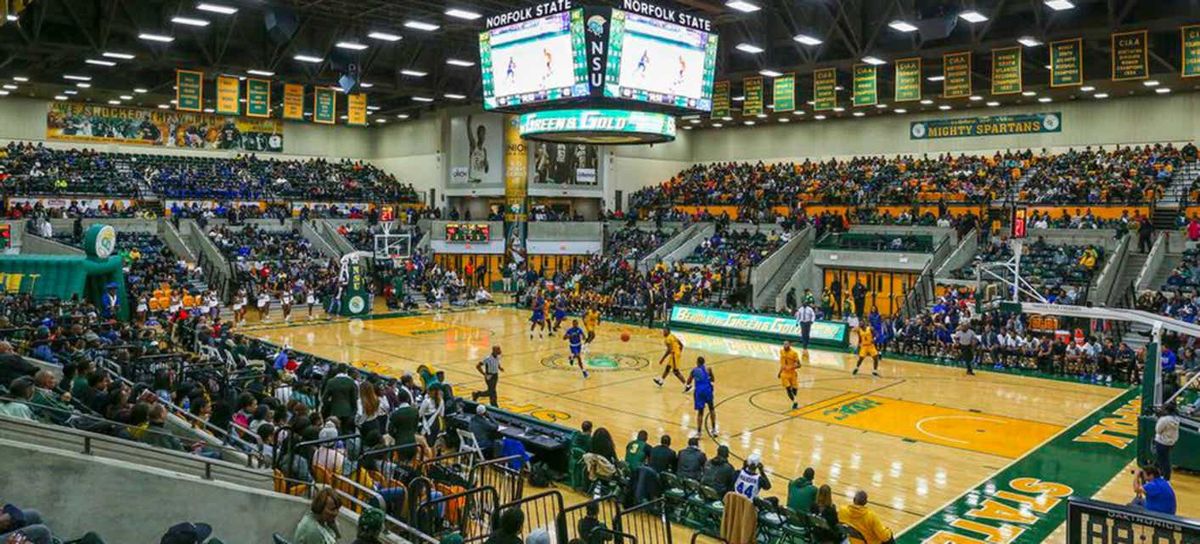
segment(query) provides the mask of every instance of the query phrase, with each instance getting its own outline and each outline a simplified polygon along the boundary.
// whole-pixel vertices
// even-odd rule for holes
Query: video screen
[[[620,10],[613,9],[609,34],[609,49],[606,67],[604,96],[646,102],[702,111],[711,111],[718,35]]]
[[[589,92],[587,73],[583,10],[576,9],[490,30],[480,34],[480,50],[485,109],[502,108],[549,101],[587,96]]]
[[[473,243],[488,242],[490,239],[490,229],[488,224],[458,224],[450,223],[445,226],[445,238],[446,242]]]

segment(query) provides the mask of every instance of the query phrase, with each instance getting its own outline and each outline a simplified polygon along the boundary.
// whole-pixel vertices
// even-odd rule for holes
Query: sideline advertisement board
[[[671,324],[689,326],[714,332],[726,332],[739,333],[772,340],[789,340],[795,342],[801,340],[801,329],[794,319],[789,317],[731,312],[712,309],[683,306],[675,306],[671,313]],[[844,348],[849,345],[849,328],[846,323],[829,321],[815,321],[810,332],[810,343]]]

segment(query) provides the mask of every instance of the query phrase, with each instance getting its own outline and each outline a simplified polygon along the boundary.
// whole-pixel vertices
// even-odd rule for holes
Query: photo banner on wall
[[[1200,24],[1181,27],[1181,44],[1182,48],[1181,63],[1181,76],[1186,78],[1189,77],[1200,77]]]
[[[918,58],[898,59],[895,63],[894,101],[899,102],[919,101],[922,97],[922,59]]]
[[[1138,80],[1149,78],[1148,47],[1148,32],[1145,30],[1135,31],[1111,34],[1111,68],[1112,72],[1111,79],[1115,81]]]
[[[570,185],[598,185],[599,148],[595,145],[542,142],[533,142],[533,168],[531,182],[535,184]]]
[[[328,124],[333,124],[336,122],[337,100],[337,92],[330,88],[318,87],[314,88],[313,119],[313,123]]]
[[[788,74],[774,78],[773,83],[773,111],[777,113],[782,112],[789,112],[795,110],[795,84],[796,78],[795,74]]]
[[[813,107],[814,111],[824,111],[833,110],[837,105],[837,93],[836,89],[837,83],[836,69],[832,68],[815,70],[813,74],[814,82],[814,102]]]
[[[352,125],[363,126],[367,125],[367,95],[364,93],[355,93],[348,95],[348,105],[347,109],[348,123]]]
[[[267,80],[255,79],[247,79],[246,85],[247,89],[247,97],[245,114],[250,117],[265,118],[270,116],[271,90],[271,82]]]
[[[518,115],[508,115],[503,118],[504,180],[506,207],[505,212],[505,222],[522,222],[526,220],[527,214],[526,205],[528,189],[528,149],[525,141],[520,134],[520,125]]]
[[[1023,92],[1022,59],[1022,47],[1012,47],[1009,48],[992,49],[992,83],[991,94],[998,95],[1016,94]]]
[[[201,112],[203,108],[203,72],[178,69],[176,83],[176,109],[182,111]]]
[[[878,101],[877,92],[877,75],[876,66],[868,64],[856,64],[853,68],[853,106],[858,107],[875,105]]]
[[[507,157],[501,159],[502,153],[506,153],[502,139],[507,137],[503,115],[484,113],[451,118],[450,124],[449,173],[449,187],[474,186],[486,186],[499,187],[505,180],[501,161],[508,161]]]
[[[1082,38],[1076,38],[1052,42],[1050,46],[1051,87],[1077,86],[1082,85],[1083,80],[1082,55]]]
[[[763,113],[764,108],[763,99],[763,76],[753,76],[751,77],[746,77],[743,82],[743,92],[744,98],[742,110],[742,116],[755,116]]]
[[[943,98],[966,98],[972,94],[972,53],[968,52],[952,53],[943,55]]]
[[[304,116],[304,86],[299,84],[285,84],[284,89],[283,112],[283,118],[291,120],[303,120]]]
[[[729,80],[714,82],[713,106],[709,117],[718,119],[730,116],[731,103],[730,82]]]
[[[947,119],[935,119],[910,123],[910,139],[916,140],[964,137],[976,137],[1033,134],[1062,132],[1062,115],[1059,111],[1050,113],[1025,114]]]
[[[282,121],[275,119],[259,119],[211,114],[61,102],[50,102],[47,117],[46,139],[82,143],[105,143],[178,148],[267,152],[282,152],[284,139]]]
[[[240,115],[240,82],[236,77],[222,76],[217,76],[216,113],[231,115]]]

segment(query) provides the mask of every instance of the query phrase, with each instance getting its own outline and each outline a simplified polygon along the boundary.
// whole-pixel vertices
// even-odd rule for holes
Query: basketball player
[[[535,329],[537,330],[539,339],[544,337],[544,333],[546,330],[546,316],[545,312],[546,304],[540,292],[536,294],[531,307],[532,311],[530,319],[531,325],[529,334],[532,341]]]
[[[639,59],[638,63],[636,67],[636,71],[639,77],[644,78],[646,74],[648,67],[649,58],[648,55],[648,51],[644,51],[642,55]]]
[[[678,57],[679,68],[676,79],[672,84],[672,89],[678,88],[683,82],[686,73],[687,65],[685,60],[682,55]]]
[[[269,312],[270,296],[265,287],[259,294],[257,300],[257,309],[259,313],[260,321],[267,321],[269,318]]]
[[[671,333],[669,328],[664,328],[663,333],[664,343],[666,350],[660,359],[659,364],[667,363],[660,378],[653,379],[660,388],[664,385],[665,378],[672,373],[679,381],[685,385],[684,392],[689,392],[692,388],[691,384],[687,383],[684,378],[678,367],[680,361],[682,357],[683,344],[676,336]]]
[[[792,402],[791,409],[793,410],[797,409],[798,405],[796,401],[796,397],[798,390],[798,378],[797,371],[800,362],[798,352],[792,349],[790,342],[786,340],[780,353],[780,369],[777,375],[789,398]]]
[[[852,375],[856,375],[865,357],[871,357],[873,360],[873,365],[872,376],[879,377],[878,370],[880,355],[874,341],[874,334],[868,322],[864,320],[860,320],[858,328],[858,336],[859,340],[858,355],[858,359]]]
[[[711,369],[705,366],[705,360],[702,356],[697,358],[696,365],[692,370],[687,381],[687,386],[691,387],[694,382],[694,407],[697,412],[697,434],[703,433],[703,424],[705,420],[705,408],[708,408],[710,424],[708,430],[709,436],[717,437],[717,425],[714,401],[714,377]]]
[[[283,316],[284,323],[291,321],[291,313],[293,302],[293,296],[291,290],[285,286],[278,295],[280,300]]]
[[[553,316],[554,318],[553,332],[557,333],[560,328],[562,323],[565,319],[567,311],[567,301],[565,296],[561,293],[555,297]]]
[[[545,64],[545,72],[540,87],[545,88],[552,75],[552,64],[553,58],[551,52],[547,49],[543,48],[543,53]]]
[[[600,321],[600,313],[594,306],[584,312],[584,327],[586,331],[585,346],[585,351],[595,339]]]
[[[238,325],[244,325],[248,302],[248,298],[245,289],[239,289],[235,297],[233,307],[235,320]]]
[[[516,68],[515,59],[510,57],[509,61],[507,66],[506,77],[507,82],[511,84],[515,82],[515,72]]]
[[[584,378],[588,378],[589,374],[584,366],[583,360],[581,354],[584,335],[583,331],[579,326],[579,320],[573,319],[571,327],[566,330],[564,337],[568,342],[570,355],[568,361],[569,365],[573,360],[580,369]]]

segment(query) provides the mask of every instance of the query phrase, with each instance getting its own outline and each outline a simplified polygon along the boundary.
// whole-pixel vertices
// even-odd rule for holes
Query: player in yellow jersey
[[[686,393],[691,390],[691,385],[687,383],[678,366],[682,358],[683,343],[667,328],[663,328],[664,343],[666,350],[660,359],[659,364],[666,362],[666,366],[661,377],[653,380],[661,388],[664,384],[665,379],[669,374],[673,373],[678,380],[685,385],[684,392]]]
[[[858,353],[858,359],[852,375],[857,375],[860,366],[863,362],[864,358],[869,357],[873,358],[873,368],[872,375],[878,377],[879,375],[878,371],[880,355],[874,341],[874,333],[868,321],[864,320],[859,322],[858,335],[859,340]]]
[[[797,409],[798,405],[796,401],[796,397],[798,390],[798,375],[797,371],[800,365],[799,355],[797,351],[793,350],[790,342],[785,341],[782,349],[780,353],[780,369],[777,375],[789,398],[792,402],[792,410]]]
[[[600,312],[593,306],[584,312],[584,317],[583,321],[586,332],[585,345],[584,349],[586,351],[595,338],[600,321]]]

